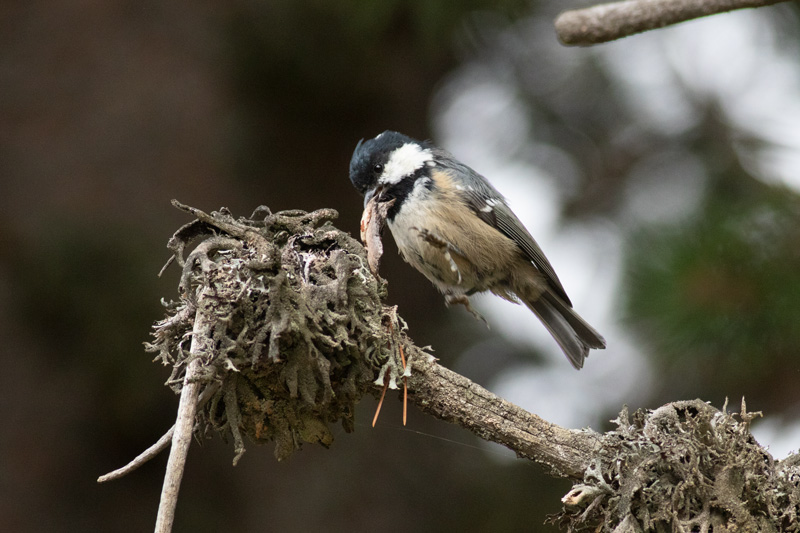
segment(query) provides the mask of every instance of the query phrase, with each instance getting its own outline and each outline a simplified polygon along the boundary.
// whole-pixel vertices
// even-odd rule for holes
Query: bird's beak
[[[372,188],[374,189],[367,190],[364,196],[364,207],[366,210],[366,207],[370,200],[371,200],[375,193],[376,189]]]
[[[383,186],[377,186],[369,190],[365,193],[364,200],[364,207],[365,209],[370,200],[375,196],[377,196],[377,201],[380,201],[384,188]]]

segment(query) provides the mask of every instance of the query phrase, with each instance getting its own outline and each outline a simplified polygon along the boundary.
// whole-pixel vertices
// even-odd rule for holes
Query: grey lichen
[[[330,424],[340,421],[346,431],[352,431],[355,405],[365,393],[375,388],[374,381],[382,371],[395,380],[400,376],[393,348],[399,342],[409,343],[394,311],[380,302],[386,290],[369,272],[363,247],[349,235],[335,228],[330,221],[338,216],[334,210],[272,212],[261,206],[251,217],[234,219],[226,210],[210,214],[173,202],[177,206],[198,218],[178,230],[168,244],[182,270],[179,301],[166,303],[168,316],[154,326],[154,341],[146,346],[162,363],[173,367],[168,384],[179,394],[190,357],[187,348],[197,313],[213,320],[214,353],[203,360],[201,379],[208,399],[199,414],[194,434],[201,436],[216,432],[234,439],[237,460],[244,451],[245,436],[256,443],[275,442],[275,456],[280,460],[287,458],[305,442],[330,445],[333,440]],[[184,260],[184,252],[194,244],[194,249]]]
[[[650,531],[660,532],[781,531],[800,531],[796,516],[800,510],[800,468],[790,463],[779,469],[773,459],[755,440],[749,432],[749,423],[756,416],[742,407],[740,414],[720,411],[699,400],[670,403],[652,412],[636,411],[631,417],[625,408],[616,420],[617,429],[604,434],[602,452],[580,482],[564,497],[565,511],[550,519],[570,531],[612,532],[616,533]]]

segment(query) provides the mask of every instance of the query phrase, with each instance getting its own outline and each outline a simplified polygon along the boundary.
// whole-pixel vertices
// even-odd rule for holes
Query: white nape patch
[[[385,166],[384,171],[377,183],[384,185],[399,183],[402,179],[413,174],[428,162],[432,160],[432,155],[429,149],[421,149],[421,146],[415,143],[406,143],[392,152]]]
[[[480,209],[480,211],[485,212],[487,213],[492,211],[493,210],[493,206],[488,204],[490,203],[487,200],[487,205]]]

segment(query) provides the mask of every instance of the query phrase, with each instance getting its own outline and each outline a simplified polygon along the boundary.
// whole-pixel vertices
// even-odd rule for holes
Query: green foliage
[[[657,365],[676,374],[688,386],[701,377],[715,376],[704,385],[712,389],[764,378],[780,380],[785,368],[796,359],[800,340],[800,275],[800,199],[788,190],[763,186],[756,194],[737,200],[714,198],[693,218],[670,227],[650,227],[639,231],[630,242],[627,268],[628,290],[626,304],[627,320],[651,349]]]

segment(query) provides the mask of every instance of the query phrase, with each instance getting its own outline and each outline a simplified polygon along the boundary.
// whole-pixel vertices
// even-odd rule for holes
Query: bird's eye
[[[379,163],[373,167],[374,174],[380,174],[382,173],[384,169],[384,165]]]

